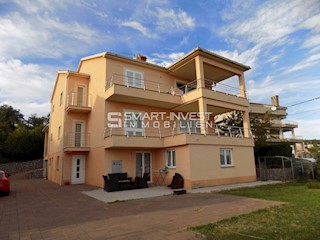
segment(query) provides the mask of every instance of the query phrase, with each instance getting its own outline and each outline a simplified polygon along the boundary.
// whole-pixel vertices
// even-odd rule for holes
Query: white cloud
[[[221,32],[222,36],[230,36],[243,37],[242,40],[257,44],[275,44],[283,42],[288,37],[287,36],[300,29],[305,28],[315,28],[316,21],[314,20],[314,16],[317,12],[320,6],[320,2],[316,0],[311,0],[307,1],[301,0],[288,0],[286,1],[268,1],[259,8],[251,18],[241,21],[237,21],[229,26],[223,28]]]
[[[41,66],[37,64],[25,64],[16,58],[11,60],[3,61],[0,62],[0,105],[5,104],[11,105],[21,110],[24,115],[29,115],[36,112],[39,115],[46,115],[50,110],[49,102],[51,95],[55,73],[55,69],[45,66]]]
[[[298,127],[299,128],[295,129],[295,134],[299,136],[301,136],[305,139],[319,139],[320,133],[320,128],[314,126],[319,126],[320,124],[320,119],[316,119],[314,120],[304,120],[298,121]]]
[[[313,31],[314,32],[320,32],[320,14],[318,14],[309,18],[301,24],[301,28],[307,28]],[[315,6],[316,9],[317,7],[319,11],[319,4]]]
[[[157,11],[157,16],[158,20],[157,25],[159,30],[164,31],[172,31],[189,29],[193,29],[195,26],[195,20],[185,12],[181,10],[178,10],[177,12],[172,9],[164,9],[158,8]]]
[[[289,73],[293,72],[307,68],[308,68],[320,63],[320,54],[316,54],[312,55],[307,58],[302,60],[296,64],[292,67],[285,71],[285,73]]]
[[[256,66],[256,62],[257,64],[258,57],[261,51],[260,46],[257,45],[257,46],[242,52],[241,53],[236,50],[232,51],[220,50],[210,50],[213,52],[217,54],[222,56],[240,63],[251,67],[253,70]]]
[[[92,44],[97,43],[98,35],[95,31],[84,25],[82,25],[77,22],[67,23],[69,22],[61,22],[58,18],[42,17],[41,16],[25,17],[18,13],[15,13],[7,16],[0,17],[0,56],[5,59],[28,56],[32,55],[34,57],[45,57],[49,58],[62,56],[66,54],[71,55],[78,54],[86,49]],[[80,49],[79,46],[83,46]]]
[[[221,11],[220,16],[221,14],[222,19],[227,20],[232,20],[247,13],[249,8],[253,5],[254,1],[252,0],[245,0],[247,1],[239,0],[233,0],[231,4],[232,5],[228,4],[229,7]]]
[[[134,29],[140,32],[145,36],[149,38],[153,38],[157,37],[157,35],[152,33],[145,27],[140,23],[136,21],[125,21],[127,22],[123,22],[119,25],[129,27]]]
[[[314,35],[307,39],[306,39],[302,45],[302,48],[313,48],[318,49],[320,45],[320,34],[316,35]],[[320,21],[319,24],[320,26]]]
[[[152,57],[148,58],[148,61],[152,63],[167,67],[185,55],[185,53],[183,52],[173,52],[175,53],[165,54],[154,53],[151,55],[156,57]]]

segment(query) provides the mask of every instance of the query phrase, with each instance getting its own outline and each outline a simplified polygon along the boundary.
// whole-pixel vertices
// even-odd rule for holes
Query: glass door
[[[152,180],[151,179],[151,170],[152,166],[151,157],[151,153],[149,152],[137,152],[136,155],[136,176],[138,177],[142,177],[146,174],[148,174],[148,181]]]

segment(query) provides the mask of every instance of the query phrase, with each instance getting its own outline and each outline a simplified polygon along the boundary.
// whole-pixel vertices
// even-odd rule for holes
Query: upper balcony
[[[252,146],[255,144],[250,131],[250,137],[244,137],[244,130],[242,127],[226,126],[215,125],[213,128],[207,128],[206,134],[201,134],[200,129],[190,128],[188,125],[185,129],[181,129],[175,126],[170,128],[134,129],[118,128],[113,128],[105,127],[105,148],[164,148],[191,144],[225,145]]]
[[[214,101],[245,106],[249,106],[248,100],[242,96],[240,88],[235,87],[219,82],[215,82],[208,79],[200,79],[191,81],[185,84],[181,84],[175,83],[175,86],[158,82],[142,79],[138,79],[133,77],[129,78],[123,75],[114,74],[108,79],[107,79],[105,88],[106,92],[105,96],[106,100],[133,103],[141,105],[145,105],[179,110],[179,106],[193,102],[200,97],[203,97]]]
[[[67,99],[66,111],[69,112],[87,113],[91,112],[92,107],[91,106],[91,96],[90,94],[87,98],[83,92],[70,92],[72,93],[68,94]]]
[[[64,144],[64,151],[69,152],[89,152],[90,150],[90,134],[88,133],[72,132],[70,132],[66,134]]]
[[[285,128],[290,129],[297,128],[298,126],[298,122],[294,121],[284,120],[270,120],[271,126],[272,127],[281,128]]]

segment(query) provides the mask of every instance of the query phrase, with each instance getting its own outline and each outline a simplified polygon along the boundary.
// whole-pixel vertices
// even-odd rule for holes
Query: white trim
[[[166,162],[166,166],[170,169],[175,169],[177,164],[176,151],[175,149],[167,149],[165,153]],[[171,165],[169,167],[168,162],[168,153],[171,152],[170,157],[171,155],[170,161]],[[175,164],[173,165],[172,151],[173,153],[174,151],[175,159]]]
[[[125,86],[132,87],[141,88],[145,88],[144,77],[144,72],[136,70],[135,70],[128,68],[124,68],[124,82]],[[133,75],[133,84],[131,85],[127,84],[127,72],[131,72],[134,74],[132,75],[139,74],[141,75],[141,79],[140,79],[141,81],[138,85],[136,79]]]
[[[232,148],[220,148],[219,151],[219,157],[220,165],[222,168],[229,167],[234,167],[233,154]],[[230,159],[231,163],[229,164],[227,163],[226,154],[225,156],[226,150],[230,151]],[[224,151],[224,155],[223,153],[224,159],[224,164],[221,164],[221,153],[222,149]]]
[[[139,153],[150,153],[150,181],[148,181],[148,183],[152,183],[153,172],[152,169],[153,169],[152,166],[152,152],[150,151],[136,151],[135,154],[135,169],[136,167],[136,160],[137,162],[136,154]],[[143,157],[142,162],[143,166],[142,164],[142,171],[144,168],[144,157]],[[143,172],[142,175],[144,174]],[[141,155],[143,156],[145,155]]]
[[[146,113],[143,111],[135,110],[123,109],[123,124],[124,134],[127,135],[127,132],[133,132],[134,134],[133,136],[138,136],[135,134],[139,133],[141,133],[141,136],[144,136],[145,132],[145,130],[142,124],[142,128],[127,128],[126,125],[125,117],[125,113],[137,113],[142,115],[142,116]],[[142,122],[144,122],[143,120],[142,118]]]

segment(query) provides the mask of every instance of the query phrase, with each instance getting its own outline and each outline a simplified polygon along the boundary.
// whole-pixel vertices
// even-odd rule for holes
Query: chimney
[[[272,105],[278,107],[279,105],[279,99],[278,95],[273,96],[271,97],[271,101]]]
[[[146,56],[140,54],[138,55],[137,55],[136,59],[141,61],[146,62],[147,58]]]

